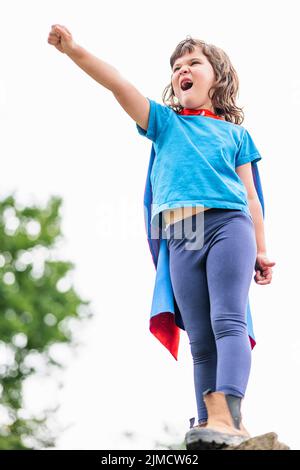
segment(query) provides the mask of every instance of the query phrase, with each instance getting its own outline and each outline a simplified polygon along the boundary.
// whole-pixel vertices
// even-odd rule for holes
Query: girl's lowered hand
[[[255,269],[256,273],[254,277],[255,282],[258,284],[262,285],[271,283],[272,277],[272,268],[276,263],[268,259],[267,255],[263,254],[258,254],[256,258]]]

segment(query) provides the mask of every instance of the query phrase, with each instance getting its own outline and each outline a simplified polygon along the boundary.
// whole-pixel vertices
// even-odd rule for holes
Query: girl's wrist
[[[76,59],[80,58],[81,55],[82,57],[83,48],[77,44],[73,41],[73,42],[68,51],[66,51],[66,54],[72,59]]]

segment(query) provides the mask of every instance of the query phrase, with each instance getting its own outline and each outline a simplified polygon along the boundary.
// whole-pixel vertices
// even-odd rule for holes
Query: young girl
[[[237,444],[251,437],[241,422],[241,402],[245,394],[251,366],[251,348],[255,344],[247,302],[250,285],[254,269],[256,284],[265,285],[271,283],[273,262],[267,256],[264,229],[262,199],[259,193],[257,163],[261,157],[248,131],[242,125],[244,112],[234,103],[238,92],[238,77],[226,53],[212,44],[189,37],[178,44],[170,59],[172,72],[170,84],[165,88],[163,96],[165,106],[145,97],[112,66],[96,57],[75,43],[71,34],[65,26],[53,25],[47,41],[70,58],[95,80],[112,92],[122,107],[136,123],[138,132],[153,142],[145,194],[146,208],[151,204],[151,217],[146,213],[147,228],[155,229],[159,239],[154,258],[157,269],[156,294],[169,277],[175,307],[162,307],[166,293],[153,298],[152,331],[177,359],[178,339],[176,325],[187,331],[194,367],[194,382],[199,423],[186,434],[186,448],[214,449],[224,445]],[[149,240],[152,255],[155,251],[152,232]]]

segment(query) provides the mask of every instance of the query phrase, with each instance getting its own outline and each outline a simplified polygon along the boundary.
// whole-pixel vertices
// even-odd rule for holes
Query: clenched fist
[[[76,45],[69,30],[64,26],[55,24],[56,25],[52,25],[51,30],[48,37],[48,43],[55,46],[60,52],[68,54],[73,51]]]

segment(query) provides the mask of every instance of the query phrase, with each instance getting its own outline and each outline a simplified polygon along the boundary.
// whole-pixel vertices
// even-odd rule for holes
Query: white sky
[[[250,132],[263,157],[259,165],[263,185],[266,209],[265,228],[269,257],[277,263],[273,270],[273,282],[262,287],[251,281],[250,301],[257,344],[253,352],[252,369],[243,410],[245,425],[253,435],[273,430],[294,449],[300,449],[299,429],[300,407],[298,400],[300,355],[298,281],[298,246],[299,128],[300,86],[298,1],[191,1],[166,0],[162,2],[69,0],[28,1],[12,0],[8,2],[1,1],[0,24],[1,60],[0,91],[1,159],[0,198],[16,190],[19,201],[43,203],[54,193],[63,197],[63,231],[66,241],[61,255],[75,263],[74,284],[80,294],[91,301],[95,316],[79,334],[82,345],[77,354],[69,359],[69,367],[63,375],[64,388],[56,392],[51,383],[33,383],[27,390],[28,405],[35,411],[45,403],[59,402],[61,406],[57,416],[63,426],[72,425],[58,438],[57,449],[150,449],[156,439],[167,442],[162,426],[166,422],[177,435],[170,441],[181,441],[188,428],[188,418],[197,415],[193,384],[192,359],[186,334],[182,330],[178,363],[148,330],[155,273],[144,230],[143,197],[151,146],[151,142],[137,133],[134,121],[125,113],[111,93],[88,76],[69,59],[47,43],[48,33],[53,23],[66,25],[78,43],[114,66],[146,96],[160,102],[163,90],[170,78],[169,58],[176,45],[189,34],[215,44],[228,53],[238,73],[240,81],[239,105],[243,106],[246,118],[243,124]],[[121,437],[122,431],[133,431],[137,437],[132,441]]]

